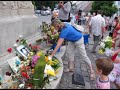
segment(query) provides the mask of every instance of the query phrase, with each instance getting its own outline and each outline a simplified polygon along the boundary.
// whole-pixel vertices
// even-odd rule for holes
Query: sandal
[[[95,74],[96,73],[92,72],[90,74],[90,80],[95,80]]]

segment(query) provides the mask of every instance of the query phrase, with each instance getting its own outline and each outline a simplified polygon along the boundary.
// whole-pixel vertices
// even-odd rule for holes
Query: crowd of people
[[[96,65],[96,72],[99,76],[96,81],[96,88],[99,89],[110,89],[110,82],[113,82],[116,86],[116,87],[120,89],[120,19],[117,15],[112,21],[110,18],[106,17],[104,17],[100,9],[99,11],[98,9],[97,13],[93,13],[92,15],[86,15],[81,16],[81,12],[79,10],[76,15],[73,16],[71,21],[76,24],[79,25],[86,25],[88,28],[88,33],[85,34],[90,36],[86,36],[87,40],[87,44],[89,44],[88,40],[89,39],[91,34],[92,35],[94,43],[91,53],[97,53],[96,50],[97,47],[99,43],[103,38],[105,33],[108,31],[110,31],[109,36],[111,36],[114,42],[113,45],[113,51],[111,55],[111,56],[104,58],[103,57],[99,58],[95,61]],[[82,32],[79,31],[70,24],[67,23],[70,23],[70,16],[71,4],[68,0],[68,2],[64,1],[60,1],[58,5],[59,10],[60,9],[58,17],[53,17],[51,20],[52,24],[57,31],[60,32],[60,36],[56,47],[52,53],[49,57],[49,59],[51,59],[57,51],[62,44],[64,40],[66,40],[68,41],[68,45],[66,45],[66,52],[68,56],[69,61],[69,65],[68,69],[65,70],[65,72],[73,72],[74,70],[74,52],[76,47],[81,57],[88,65],[90,69],[90,80],[95,80],[95,72],[93,69],[91,61],[87,55],[85,47],[86,43],[84,42],[86,39]]]

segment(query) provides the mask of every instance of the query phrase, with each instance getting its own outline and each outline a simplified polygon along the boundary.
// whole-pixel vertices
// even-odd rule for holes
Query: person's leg
[[[68,42],[68,44],[66,48],[66,55],[68,55],[69,62],[68,63],[68,70],[67,68],[66,72],[71,71],[75,70],[74,69],[74,54],[75,48],[74,43],[70,42]]]
[[[117,35],[117,31],[115,30],[114,29],[112,39],[115,39]],[[116,40],[114,40],[115,43],[112,44],[112,46],[115,50],[115,47]]]
[[[97,36],[93,35],[94,44],[92,49],[92,53],[95,53],[96,51],[97,45],[99,44],[100,40],[100,36]]]
[[[120,89],[120,75],[118,75],[114,84],[115,84],[118,89]]]
[[[84,60],[88,65],[90,69],[90,76],[91,80],[94,80],[95,78],[95,74],[90,60],[88,56],[87,55],[84,44],[84,39],[82,37],[79,41],[75,42],[75,47],[76,45],[77,51],[78,49],[81,56],[82,60]]]

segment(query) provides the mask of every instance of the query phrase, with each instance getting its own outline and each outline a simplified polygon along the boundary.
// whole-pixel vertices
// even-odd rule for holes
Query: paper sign
[[[18,72],[19,68],[19,66],[21,63],[20,59],[16,56],[17,57],[14,57],[10,59],[7,60],[9,65],[10,65],[11,69],[16,73]]]

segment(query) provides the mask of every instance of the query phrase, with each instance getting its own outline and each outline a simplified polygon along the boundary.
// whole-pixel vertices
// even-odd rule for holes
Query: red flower
[[[40,46],[36,45],[32,46],[31,45],[32,49],[34,49],[39,50],[40,48]]]
[[[26,70],[29,70],[30,68],[30,66],[26,66]]]
[[[29,78],[28,74],[25,72],[23,72],[21,73],[23,77],[28,78]]]
[[[12,52],[12,48],[8,48],[7,50],[10,54]]]
[[[26,85],[29,87],[30,87],[34,86],[31,84]]]
[[[10,76],[12,74],[10,72],[6,72],[6,75]]]
[[[30,47],[33,45],[29,44]]]
[[[16,40],[16,42],[19,42],[19,40]]]

